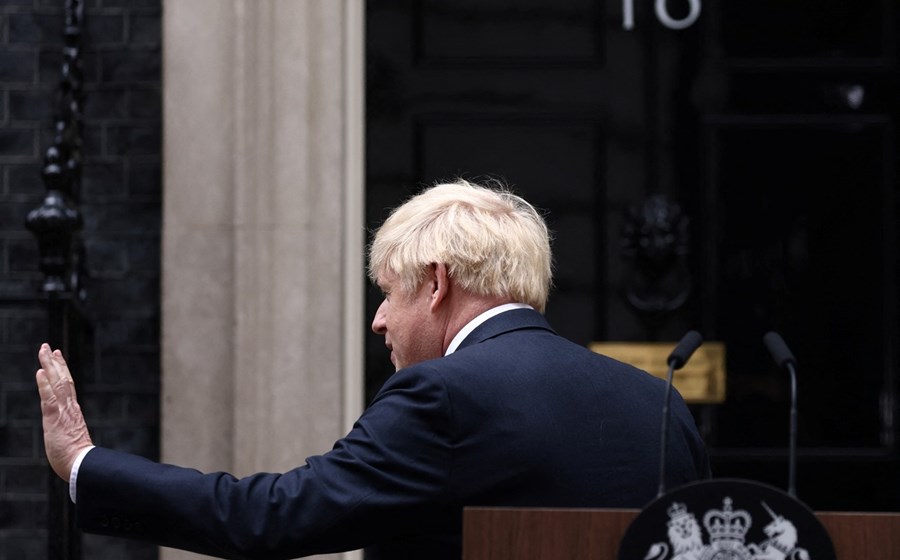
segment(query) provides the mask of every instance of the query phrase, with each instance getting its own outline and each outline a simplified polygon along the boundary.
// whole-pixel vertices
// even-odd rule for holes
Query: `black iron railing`
[[[55,348],[61,348],[66,354],[74,372],[78,372],[85,330],[90,325],[81,303],[85,300],[84,247],[81,240],[82,219],[78,207],[82,170],[83,123],[82,112],[84,98],[82,64],[82,32],[84,20],[84,6],[81,0],[66,0],[63,57],[61,79],[56,94],[55,132],[51,146],[46,150],[42,174],[46,190],[42,203],[28,214],[25,225],[37,238],[39,253],[39,267],[44,276],[42,296],[47,312],[47,341]],[[68,485],[48,469],[48,560],[75,560],[81,557],[80,535],[74,525],[74,507],[68,495]]]

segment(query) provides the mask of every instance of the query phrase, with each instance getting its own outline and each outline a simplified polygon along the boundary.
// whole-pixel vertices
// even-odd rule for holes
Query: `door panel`
[[[838,117],[797,120],[771,117],[767,119],[726,119],[708,123],[709,143],[715,146],[715,167],[710,178],[708,238],[716,240],[709,269],[714,287],[705,324],[717,325],[716,336],[725,341],[729,352],[728,375],[733,399],[717,410],[718,447],[773,447],[787,444],[786,420],[789,403],[788,377],[775,369],[759,345],[764,333],[775,328],[802,359],[797,366],[802,380],[799,402],[804,413],[799,442],[808,447],[879,448],[886,438],[881,406],[886,372],[893,368],[889,320],[897,315],[894,306],[894,275],[886,232],[892,231],[891,189],[886,180],[884,163],[885,121],[876,119],[850,122]]]

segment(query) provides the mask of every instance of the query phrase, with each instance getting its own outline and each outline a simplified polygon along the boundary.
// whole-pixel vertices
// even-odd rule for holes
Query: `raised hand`
[[[36,373],[36,381],[40,397],[45,449],[49,463],[58,476],[68,481],[74,461],[81,450],[93,445],[77,399],[73,380],[64,358],[59,350],[52,350],[47,343],[41,345],[38,356],[41,367]]]

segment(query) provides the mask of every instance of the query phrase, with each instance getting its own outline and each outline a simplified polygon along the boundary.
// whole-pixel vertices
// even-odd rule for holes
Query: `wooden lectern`
[[[619,541],[640,510],[513,508],[465,508],[463,519],[463,560],[616,560]],[[815,512],[829,533],[839,560],[900,559],[900,513]]]

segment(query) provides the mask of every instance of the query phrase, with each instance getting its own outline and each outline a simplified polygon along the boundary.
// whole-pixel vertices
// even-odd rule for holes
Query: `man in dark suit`
[[[328,453],[308,458],[303,466],[282,474],[261,473],[241,479],[163,464],[92,445],[63,356],[44,344],[39,351],[41,367],[36,376],[41,398],[47,456],[55,471],[70,484],[80,526],[86,531],[151,540],[159,544],[227,558],[283,559],[366,547],[369,559],[460,559],[462,508],[469,505],[591,507],[642,507],[655,497],[658,482],[659,440],[664,383],[644,372],[588,350],[557,335],[542,315],[551,283],[551,257],[547,225],[531,205],[511,193],[460,182],[430,188],[396,209],[377,232],[369,251],[369,273],[386,296],[373,319],[372,330],[383,335],[396,370],[351,430]],[[689,411],[677,393],[671,405],[667,478],[670,487],[708,476],[708,458]]]

